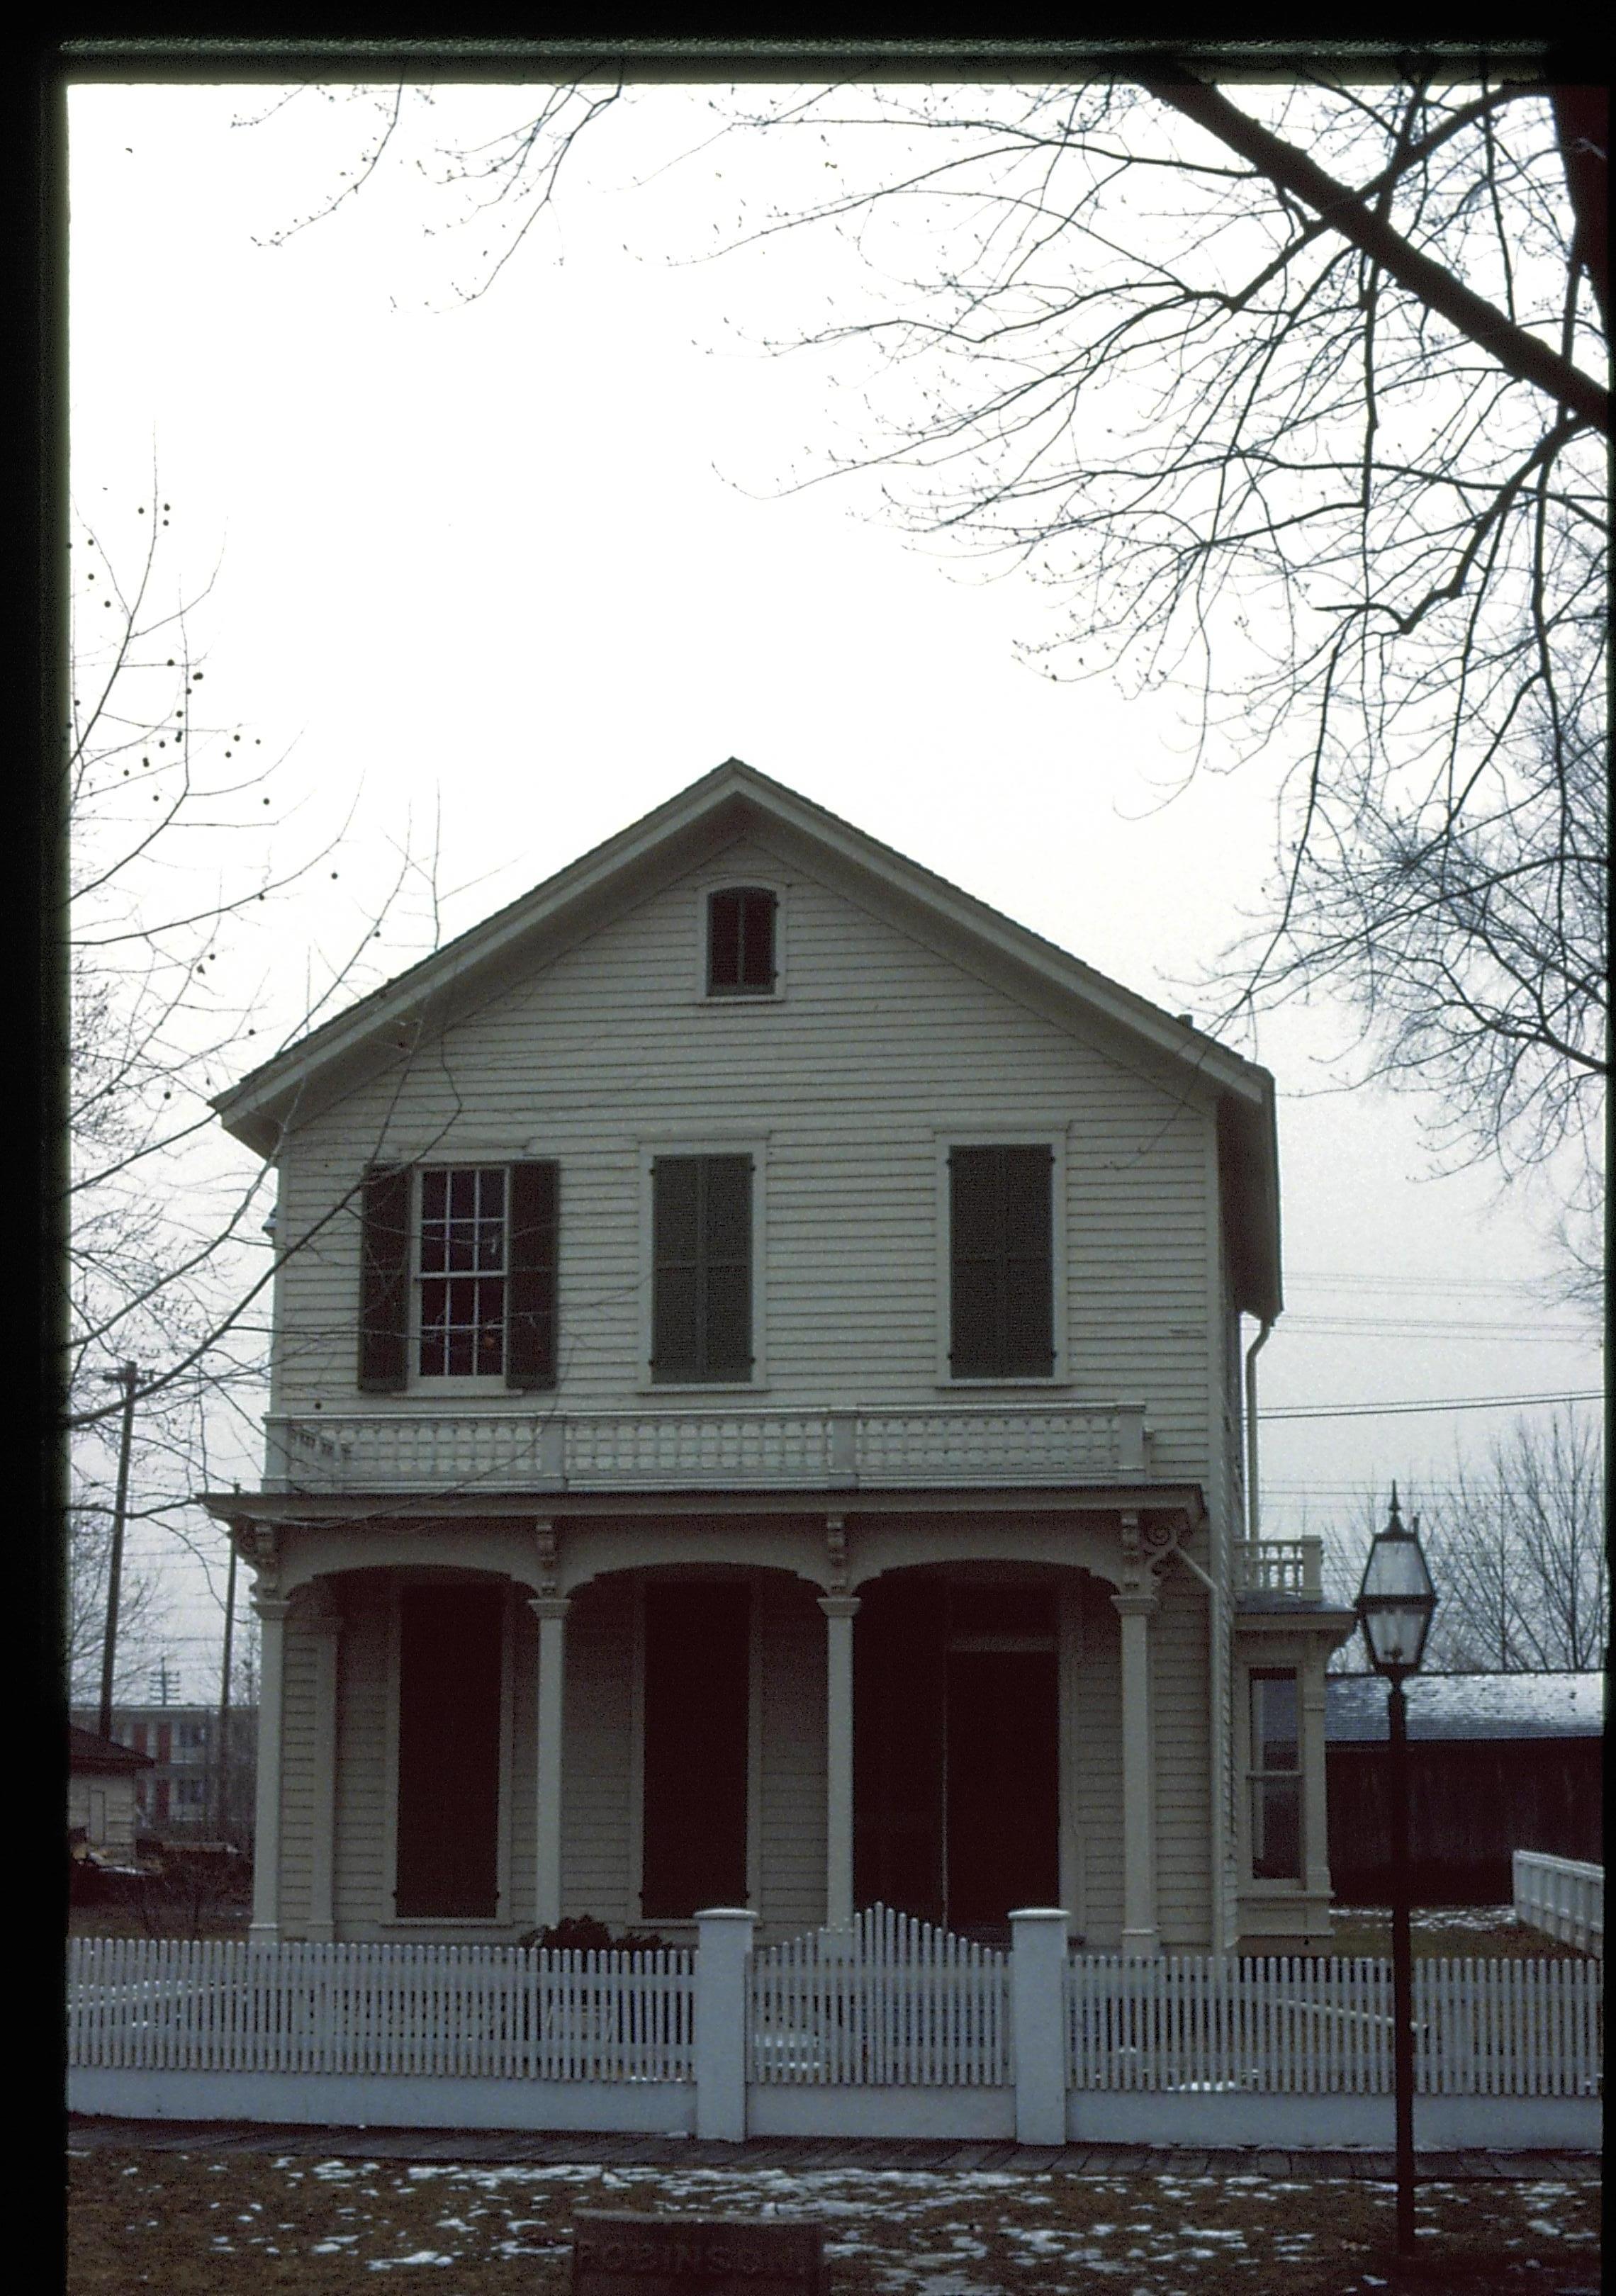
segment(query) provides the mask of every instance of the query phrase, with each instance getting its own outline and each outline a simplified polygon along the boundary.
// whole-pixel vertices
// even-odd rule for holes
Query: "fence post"
[[[748,1971],[756,1915],[751,1909],[721,1907],[699,1911],[695,1984],[694,2066],[696,2087],[696,2134],[699,2138],[741,2141],[746,2136],[746,2046]]]
[[[1063,2144],[1066,2140],[1066,2018],[1063,1984],[1070,1918],[1064,1909],[1038,1907],[1011,1911],[1013,1938],[1011,1973],[1012,2020],[1016,2097],[1016,2137],[1022,2144]]]

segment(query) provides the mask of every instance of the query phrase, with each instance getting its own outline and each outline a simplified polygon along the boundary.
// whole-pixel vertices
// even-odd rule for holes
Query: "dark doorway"
[[[685,1918],[707,1906],[745,1904],[747,1893],[748,1726],[750,1695],[750,1599],[744,1585],[649,1586],[645,1598],[644,1726],[642,1914],[648,1918]]]
[[[937,1579],[899,1572],[865,1587],[854,1636],[855,1898],[861,1907],[879,1902],[933,1923],[943,1921],[943,1732],[947,1587]]]
[[[947,1657],[946,1763],[947,1920],[953,1928],[1003,1923],[1013,1907],[1059,1903],[1058,1696],[1056,1660],[1054,1651],[954,1651]]]
[[[452,1586],[437,1583],[406,1587],[402,1595],[399,1689],[395,1908],[398,1917],[494,1918],[499,1910],[497,1862],[504,1587],[491,1585]]]

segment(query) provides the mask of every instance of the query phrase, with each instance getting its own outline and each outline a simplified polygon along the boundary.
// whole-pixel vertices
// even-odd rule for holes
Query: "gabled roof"
[[[155,1767],[152,1758],[92,1732],[69,1725],[69,1765],[70,1774],[111,1774]]]
[[[734,758],[438,951],[290,1046],[211,1102],[227,1129],[262,1155],[275,1157],[293,1111],[325,1097],[344,1074],[381,1070],[408,1057],[421,1034],[444,1026],[522,966],[544,966],[618,914],[743,835],[759,833],[889,914],[896,924],[944,947],[1083,1029],[1121,1039],[1218,1103],[1226,1173],[1235,1194],[1236,1283],[1243,1306],[1263,1316],[1278,1314],[1281,1296],[1273,1082],[1269,1073],[888,846]]]

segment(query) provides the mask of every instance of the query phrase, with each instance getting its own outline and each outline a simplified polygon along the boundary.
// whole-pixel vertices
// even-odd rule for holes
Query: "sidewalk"
[[[1052,2147],[923,2140],[757,2138],[734,2144],[669,2137],[476,2129],[463,2131],[316,2128],[223,2122],[185,2122],[69,2116],[69,2149],[234,2154],[267,2152],[318,2158],[478,2164],[602,2165],[775,2170],[1044,2171],[1096,2177],[1137,2175],[1172,2177],[1255,2175],[1275,2179],[1393,2181],[1395,2171],[1391,2151],[1286,2151],[1271,2148],[1202,2149],[1083,2144]],[[1443,2183],[1505,2179],[1601,2180],[1600,2156],[1593,2152],[1473,2152],[1419,2153],[1416,2165],[1420,2180]]]

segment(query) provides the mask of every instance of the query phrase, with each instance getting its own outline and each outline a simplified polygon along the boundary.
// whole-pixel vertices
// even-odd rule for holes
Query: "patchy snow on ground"
[[[1117,2296],[1243,2296],[1252,2288],[1305,2296],[1370,2296],[1385,2285],[1394,2217],[1391,2186],[1366,2179],[1140,2172],[1092,2177],[1064,2167],[1009,2170],[422,2162],[244,2153],[213,2161],[197,2151],[145,2155],[128,2165],[99,2151],[75,2158],[74,2296],[125,2296],[135,2288],[213,2286],[212,2267],[222,2264],[234,2296],[268,2296],[292,2280],[309,2296],[351,2290],[361,2273],[419,2275],[443,2296],[558,2296],[567,2287],[572,2224],[580,2206],[682,2216],[793,2218],[820,2223],[836,2296],[1070,2296],[1096,2287]],[[1567,2266],[1591,2287],[1598,2279],[1598,2188],[1588,2182],[1498,2178],[1422,2184],[1417,2211],[1426,2249],[1453,2254],[1464,2296],[1527,2285],[1559,2296]]]
[[[1489,1932],[1515,1924],[1514,1912],[1512,1905],[1417,1909],[1411,1917],[1414,1927],[1425,1931]],[[1392,1910],[1390,1906],[1337,1907],[1333,1915],[1337,1922],[1351,1925],[1391,1924]]]

